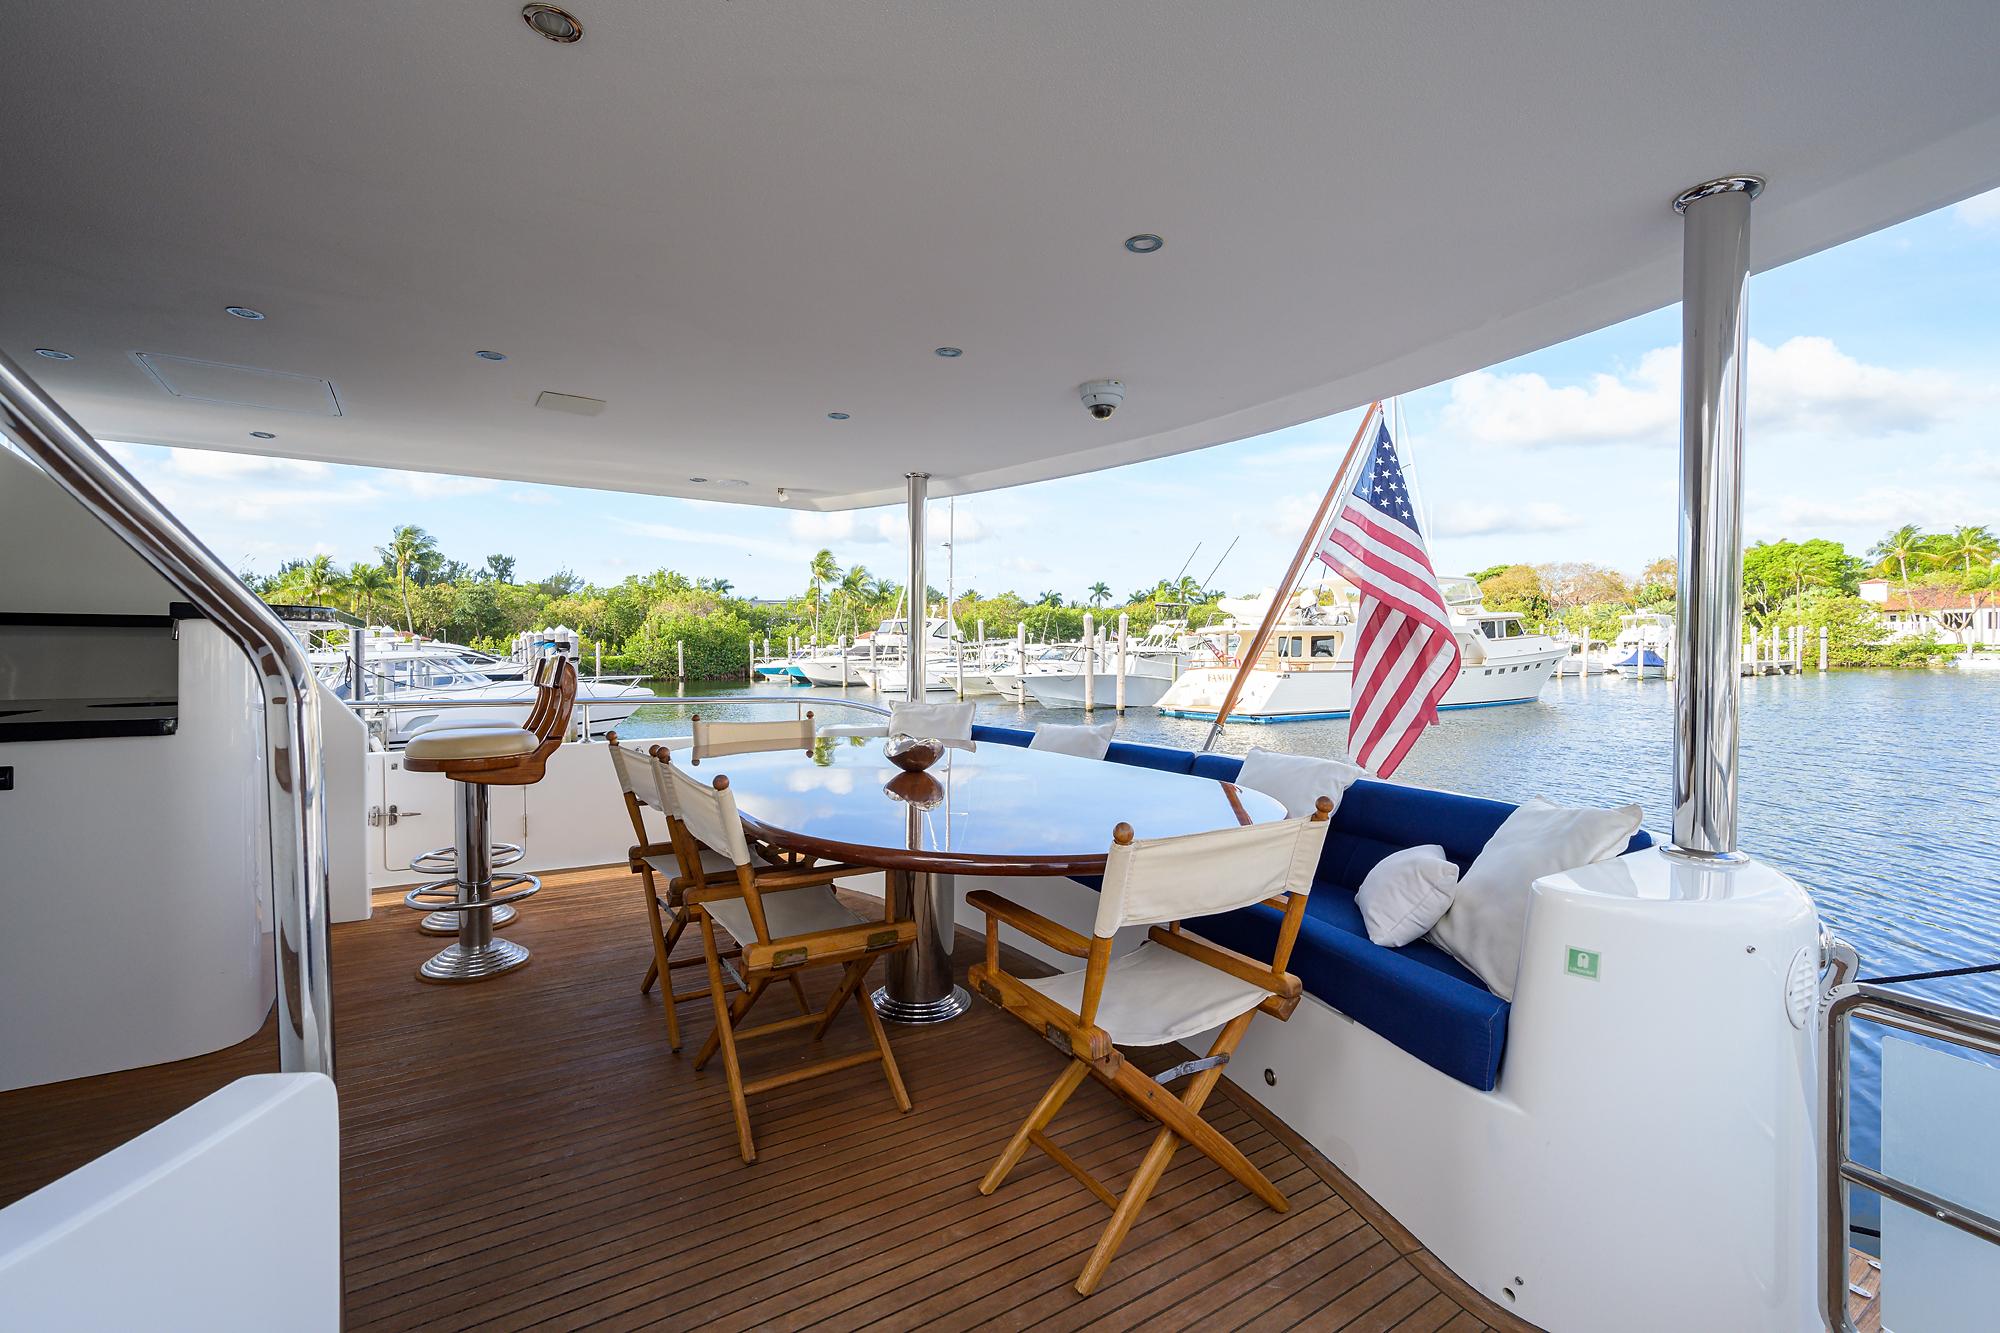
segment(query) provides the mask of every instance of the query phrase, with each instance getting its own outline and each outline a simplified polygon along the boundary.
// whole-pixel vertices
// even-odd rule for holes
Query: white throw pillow
[[[1272,797],[1284,804],[1288,817],[1299,818],[1311,815],[1315,811],[1317,798],[1323,795],[1331,799],[1336,810],[1347,787],[1366,774],[1362,768],[1348,760],[1273,752],[1253,747],[1243,761],[1236,783]]]
[[[932,704],[924,703],[900,703],[893,705],[889,725],[889,734],[947,741],[970,741],[976,704],[971,703]]]
[[[1537,796],[1520,806],[1499,828],[1461,878],[1451,906],[1429,934],[1432,941],[1472,971],[1501,999],[1513,1000],[1533,882],[1543,876],[1609,859],[1622,852],[1642,821],[1642,808],[1635,804],[1608,810],[1559,807]]]
[[[1054,752],[1101,760],[1105,757],[1115,728],[1115,721],[1096,726],[1043,723],[1038,725],[1029,748],[1033,750]]]
[[[1446,858],[1442,847],[1434,844],[1403,849],[1384,858],[1367,875],[1355,895],[1370,941],[1386,947],[1402,947],[1428,933],[1451,906],[1459,878],[1457,867]]]

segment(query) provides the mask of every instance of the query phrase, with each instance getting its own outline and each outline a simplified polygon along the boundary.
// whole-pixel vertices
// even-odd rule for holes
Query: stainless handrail
[[[1829,1328],[1854,1333],[1847,1306],[1850,1215],[1847,1186],[1856,1185],[1996,1245],[2000,1245],[2000,1220],[1854,1161],[1850,1155],[1848,1100],[1850,1022],[1857,1017],[1911,1034],[2000,1056],[2000,1019],[1901,993],[1883,986],[1861,983],[1837,988],[1826,1015],[1828,1077],[1826,1081],[1825,1240],[1822,1257],[1822,1315]]]
[[[314,675],[303,648],[255,595],[9,357],[0,352],[0,428],[55,481],[244,650],[261,680],[265,720],[280,1066],[283,1071],[334,1073],[334,1058],[328,950],[328,862],[320,720]]]

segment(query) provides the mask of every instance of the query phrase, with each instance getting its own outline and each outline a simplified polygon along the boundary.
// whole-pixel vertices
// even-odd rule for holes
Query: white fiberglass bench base
[[[172,1118],[0,1211],[0,1325],[19,1330],[148,1330],[229,1333],[276,1329],[331,1333],[340,1327],[341,1287],[338,1108],[333,1082],[320,1074],[264,1074],[239,1079]]]
[[[1817,921],[1807,896],[1791,879],[1757,862],[1724,872],[1689,867],[1650,849],[1537,882],[1498,1088],[1487,1094],[1446,1076],[1308,994],[1288,1024],[1254,1024],[1232,1062],[1230,1076],[1340,1167],[1451,1269],[1498,1305],[1557,1333],[1660,1329],[1795,1333],[1816,1327],[1816,1021],[1795,1028],[1786,1007],[1791,970],[1803,952],[1817,993]],[[1070,880],[1008,880],[1008,896],[1081,930],[1093,920],[1096,894]],[[1010,931],[1005,942],[1059,962]],[[1184,1044],[1205,1050],[1206,1033]]]

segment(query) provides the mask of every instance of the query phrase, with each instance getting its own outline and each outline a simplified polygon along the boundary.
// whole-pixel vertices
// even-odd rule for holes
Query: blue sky
[[[1749,538],[1829,536],[1859,551],[1896,524],[2000,523],[2000,191],[1758,276],[1751,283],[1746,527]],[[493,552],[516,555],[524,579],[567,567],[600,584],[664,566],[695,576],[726,576],[742,594],[778,596],[799,590],[810,553],[829,546],[838,560],[897,576],[901,535],[895,511],[816,514],[153,447],[120,446],[129,467],[230,564],[269,572],[286,556],[326,552],[342,563],[369,558],[394,525],[412,521],[434,532],[447,554],[476,565]],[[1674,547],[1679,313],[1676,306],[1405,397],[1401,441],[1426,509],[1436,567],[1453,574],[1504,561],[1590,560],[1631,573]],[[1191,572],[1204,578],[1236,537],[1216,582],[1240,593],[1276,581],[1357,421],[1351,413],[1213,449],[1103,473],[961,498],[956,509],[958,587],[1078,596],[1100,578],[1120,595],[1177,572],[1199,541]],[[932,583],[944,585],[943,553],[933,551]]]

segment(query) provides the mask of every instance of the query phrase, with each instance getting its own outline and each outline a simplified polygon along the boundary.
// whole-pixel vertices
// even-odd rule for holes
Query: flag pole
[[[1259,659],[1281,616],[1315,543],[1323,534],[1347,476],[1372,423],[1382,407],[1378,400],[1370,404],[1330,485],[1289,566],[1283,581],[1256,634],[1239,660],[1236,675],[1217,713],[1202,747],[1204,753],[1212,748],[1229,714],[1235,706],[1250,673]]]

